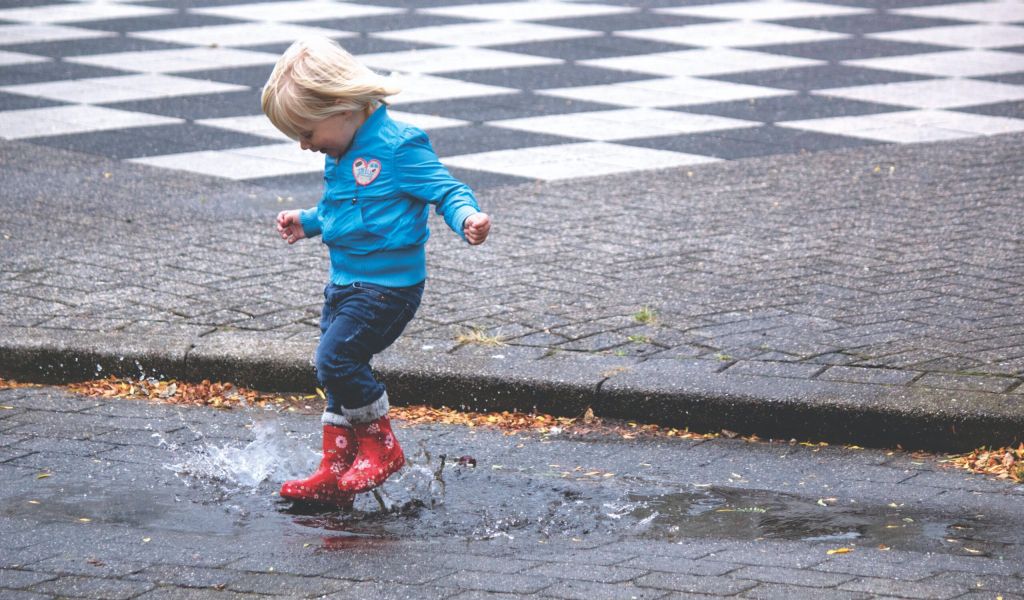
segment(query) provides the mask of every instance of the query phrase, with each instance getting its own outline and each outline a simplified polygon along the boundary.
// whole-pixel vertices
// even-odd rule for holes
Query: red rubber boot
[[[323,457],[316,472],[306,479],[285,481],[279,493],[282,498],[298,502],[333,506],[347,510],[352,508],[355,494],[341,492],[338,487],[338,477],[349,469],[356,454],[356,439],[352,428],[323,423]]]
[[[357,447],[357,453],[350,469],[338,478],[338,488],[341,492],[353,494],[365,492],[379,486],[391,475],[398,471],[404,464],[404,455],[393,433],[388,417],[384,416],[373,421],[354,425]]]

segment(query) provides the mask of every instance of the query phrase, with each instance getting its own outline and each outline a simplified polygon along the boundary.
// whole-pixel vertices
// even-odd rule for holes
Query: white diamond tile
[[[854,15],[872,13],[870,9],[853,8],[819,3],[782,0],[784,1],[730,2],[725,3],[658,9],[654,12],[676,15],[738,20],[773,20]]]
[[[291,24],[267,23],[242,23],[226,25],[191,27],[128,33],[129,37],[188,45],[240,47],[264,44],[291,42],[303,37],[319,35],[337,39],[352,37],[353,33],[329,29]]]
[[[534,93],[545,95],[624,106],[652,108],[674,106],[680,106],[790,95],[795,94],[792,91],[726,82],[685,77],[643,80],[606,85],[587,86],[540,90]]]
[[[824,64],[825,61],[777,55],[754,51],[726,48],[707,48],[642,55],[624,56],[576,61],[581,65],[671,77],[713,75],[763,70],[803,67]]]
[[[312,0],[259,3],[189,9],[193,13],[251,21],[288,22],[299,22],[387,15],[404,12],[400,9],[343,2],[320,1]]]
[[[48,24],[81,22],[114,19],[157,16],[171,14],[177,11],[171,9],[123,4],[114,4],[103,2],[93,2],[84,7],[80,4],[56,4],[5,9],[0,9],[0,20],[30,23]]]
[[[468,125],[470,122],[431,115],[392,110],[388,110],[389,115],[393,120],[409,124],[427,131]]]
[[[98,104],[179,96],[248,90],[245,86],[156,74],[144,74],[25,84],[0,87],[0,91],[69,102]]]
[[[764,45],[827,41],[848,38],[846,34],[813,30],[759,22],[732,21],[728,22],[623,31],[615,32],[617,36],[665,42],[691,46],[714,47],[746,47]]]
[[[240,133],[264,137],[282,142],[291,142],[289,138],[275,128],[265,115],[257,115],[204,119],[196,120],[195,124],[223,129]]]
[[[7,45],[24,44],[42,42],[55,42],[79,39],[91,39],[118,36],[115,32],[98,31],[68,26],[37,24],[12,24],[8,25],[0,25],[0,46]]]
[[[169,169],[180,170],[236,180],[242,180],[323,171],[325,159],[323,154],[301,151],[298,144],[292,143],[216,151],[202,151],[132,159],[131,162]]]
[[[986,24],[935,27],[868,34],[866,37],[890,41],[931,44],[968,48],[997,48],[1024,45],[1024,27],[1011,25]]]
[[[0,50],[0,66],[7,66],[23,64],[28,64],[44,62],[48,62],[52,60],[51,58],[23,53],[6,51]]]
[[[106,130],[182,123],[182,119],[119,110],[101,107],[75,105],[0,112],[0,138],[9,139],[19,139],[57,135],[63,135]]]
[[[973,49],[975,50],[959,50],[944,52],[843,61],[843,64],[868,68],[935,76],[954,77],[974,77],[1019,72],[1024,71],[1024,54],[989,50]]]
[[[896,143],[910,143],[949,140],[1024,131],[1024,120],[939,110],[916,110],[900,112],[783,122],[777,124],[782,127]]]
[[[251,66],[264,64],[273,65],[280,55],[270,53],[249,51],[237,49],[201,47],[195,48],[142,51],[68,57],[64,61],[129,71],[153,73],[173,73],[222,68]]]
[[[417,28],[385,32],[373,33],[372,37],[402,41],[432,44],[443,43],[450,46],[467,46],[478,47],[498,45],[547,41],[601,36],[600,32],[532,23],[506,22],[482,22]]]
[[[896,9],[888,11],[893,13],[920,17],[950,19],[977,22],[1002,23],[1024,22],[1024,4],[1018,0],[1004,0],[989,2],[975,2]]]
[[[445,158],[443,162],[448,166],[492,172],[546,181],[626,173],[634,173],[652,169],[668,168],[701,163],[716,162],[714,158],[681,153],[626,146],[601,142],[583,142],[585,143],[537,147],[463,155]]]
[[[371,68],[408,73],[439,73],[469,70],[512,68],[561,64],[562,60],[482,48],[464,47],[460,48],[440,48],[359,55],[358,59]]]
[[[473,4],[462,6],[450,6],[435,8],[422,8],[417,11],[421,13],[461,18],[495,21],[532,21],[552,19],[614,15],[639,11],[635,8],[618,7],[601,4],[549,1],[532,1],[528,2],[511,2],[488,4]]]
[[[403,89],[399,94],[389,97],[389,102],[397,105],[428,101],[443,100],[449,100],[472,97],[490,96],[511,93],[519,93],[517,89],[467,82],[420,74],[394,75],[395,82]]]
[[[915,108],[952,108],[1020,100],[1024,100],[1024,86],[967,79],[935,79],[928,80],[817,90],[815,94]]]
[[[572,137],[596,141],[609,141],[685,134],[757,126],[762,123],[709,115],[701,115],[661,110],[640,108],[619,110],[587,112],[493,121],[489,125],[517,130]]]

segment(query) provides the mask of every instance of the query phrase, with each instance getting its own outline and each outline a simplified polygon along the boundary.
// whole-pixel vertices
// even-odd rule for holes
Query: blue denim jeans
[[[342,415],[343,409],[357,409],[371,404],[384,394],[384,386],[375,379],[370,368],[370,361],[374,355],[384,350],[396,340],[414,315],[420,304],[424,288],[424,283],[402,288],[393,288],[367,283],[357,282],[346,286],[328,284],[325,289],[325,298],[320,325],[322,333],[316,355],[317,378],[327,397],[327,412]]]

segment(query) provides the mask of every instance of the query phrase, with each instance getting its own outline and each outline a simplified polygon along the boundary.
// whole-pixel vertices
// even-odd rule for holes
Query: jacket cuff
[[[321,228],[318,216],[318,207],[313,207],[313,208],[300,211],[300,222],[302,226],[305,237],[310,238],[315,237],[321,234]]]
[[[453,228],[458,235],[464,239],[465,239],[464,229],[465,221],[468,217],[481,211],[471,206],[462,206],[456,210],[453,220]]]

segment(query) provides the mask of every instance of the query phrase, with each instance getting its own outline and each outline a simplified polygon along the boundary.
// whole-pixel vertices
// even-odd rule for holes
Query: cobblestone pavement
[[[722,427],[785,439],[795,437],[921,447],[1015,442],[1024,428],[1024,345],[1021,177],[1020,135],[1007,135],[949,144],[876,147],[667,170],[640,179],[604,178],[493,189],[480,199],[497,223],[491,240],[479,249],[462,246],[438,221],[429,247],[430,279],[423,307],[401,341],[375,364],[393,378],[398,401],[443,403],[462,402],[579,414],[589,404],[607,416],[651,419],[713,431]],[[272,216],[284,203],[257,188],[6,141],[0,147],[5,181],[0,300],[6,370],[24,376],[76,376],[135,371],[132,361],[173,376],[217,377],[269,386],[307,387],[326,263],[319,243],[285,247],[271,231]],[[289,377],[270,366],[292,365]]]
[[[1021,599],[1024,588],[1024,522],[1019,511],[1022,488],[945,468],[937,457],[891,451],[730,440],[576,439],[445,425],[399,425],[399,435],[413,465],[384,487],[384,501],[398,510],[386,515],[370,495],[359,496],[354,514],[296,512],[272,495],[282,478],[313,468],[318,407],[308,412],[228,411],[80,397],[53,387],[0,390],[0,596],[6,599],[72,597],[120,599],[293,597],[382,598],[906,598]],[[450,458],[438,481],[433,474],[443,453]],[[475,458],[475,468],[455,462],[461,455]]]

